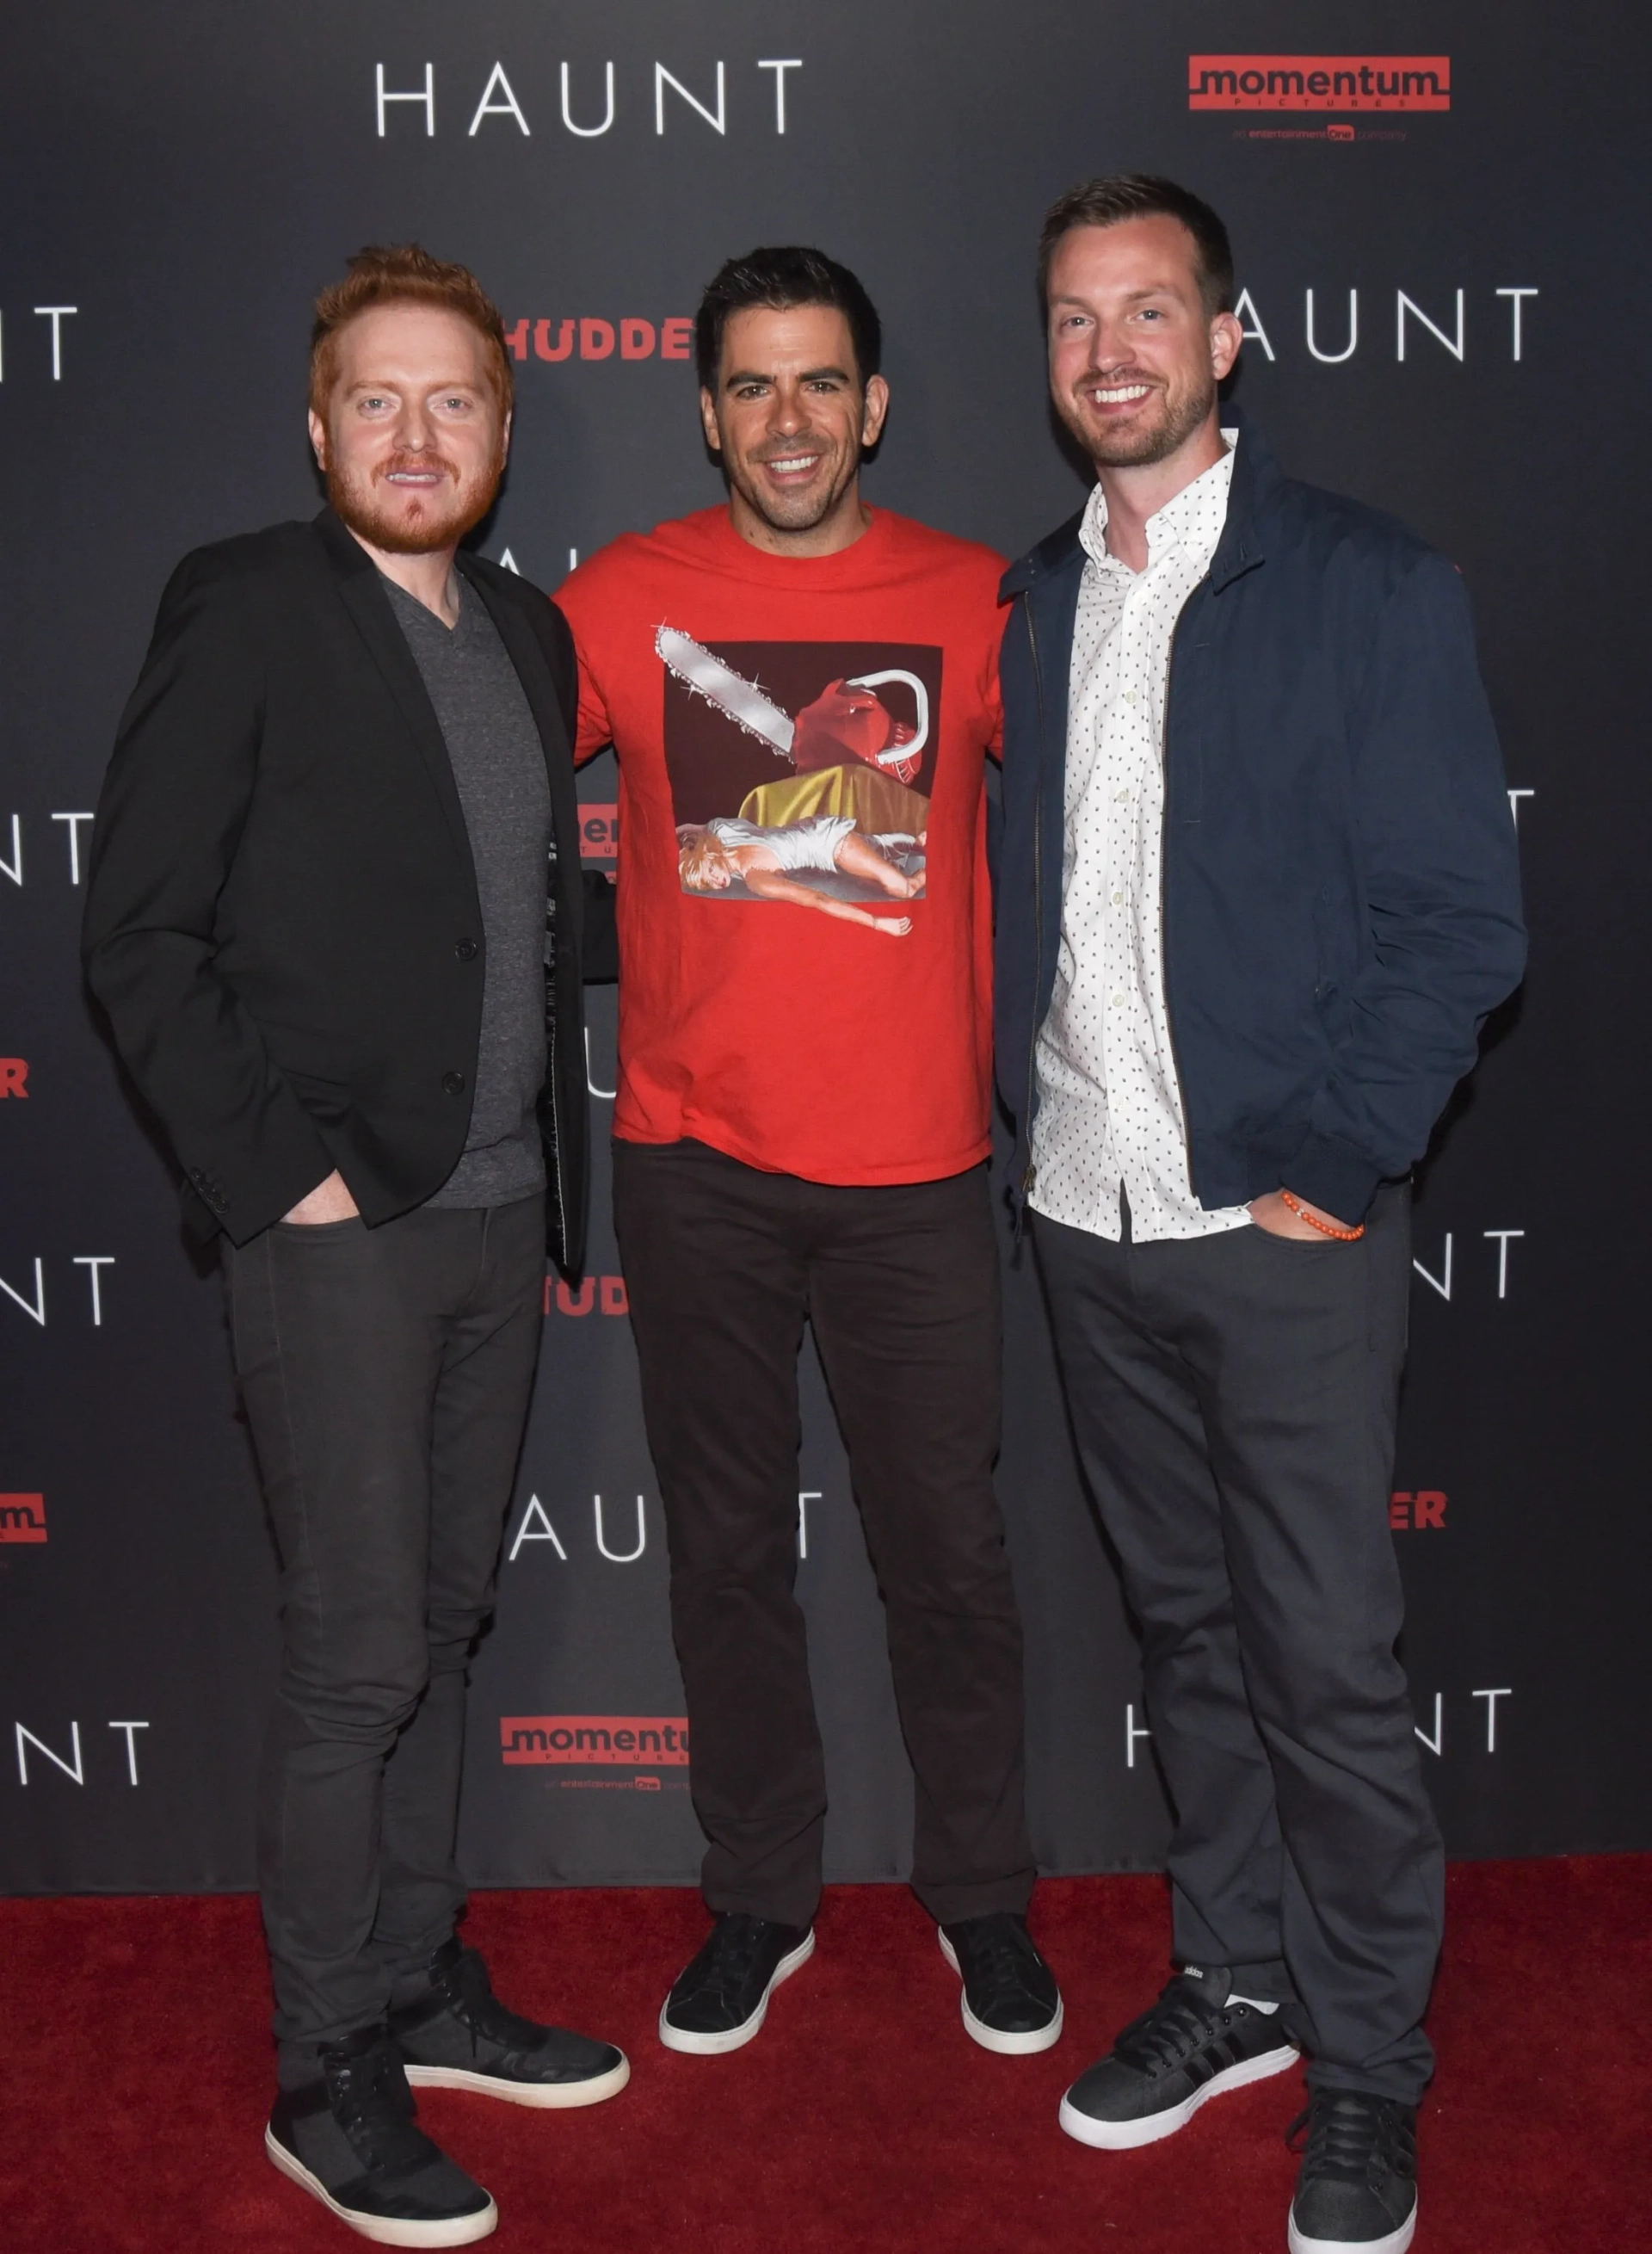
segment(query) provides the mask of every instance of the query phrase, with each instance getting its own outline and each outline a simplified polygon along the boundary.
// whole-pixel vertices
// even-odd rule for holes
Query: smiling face
[[[749,307],[730,315],[724,328],[717,394],[701,390],[702,417],[708,444],[719,453],[731,486],[731,508],[738,529],[757,544],[781,552],[820,553],[849,542],[864,528],[857,482],[862,451],[878,438],[886,409],[887,388],[877,375],[862,386],[847,318],[836,307],[810,304],[788,308]]]
[[[1050,264],[1047,295],[1049,367],[1052,397],[1060,418],[1099,468],[1119,468],[1160,463],[1197,439],[1215,419],[1218,384],[1233,366],[1243,334],[1231,312],[1208,313],[1200,294],[1194,239],[1178,219],[1156,214],[1110,225],[1074,227],[1056,245]]]
[[[312,410],[310,432],[336,514],[366,543],[388,554],[427,554],[452,548],[491,508],[504,466],[509,426],[492,381],[487,351],[482,337],[466,318],[438,306],[404,301],[374,307],[354,318],[336,337],[333,375],[325,420]]]

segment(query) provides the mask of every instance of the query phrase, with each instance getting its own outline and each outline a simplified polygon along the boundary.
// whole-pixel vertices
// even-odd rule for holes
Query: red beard
[[[328,500],[335,514],[360,538],[385,553],[424,555],[453,546],[486,515],[495,497],[503,466],[502,450],[489,469],[466,486],[453,463],[440,456],[424,455],[410,460],[396,456],[373,470],[370,484],[349,480],[331,465],[326,472]],[[391,472],[414,467],[443,471],[449,482],[419,496],[414,507],[405,499],[392,502],[383,483]]]

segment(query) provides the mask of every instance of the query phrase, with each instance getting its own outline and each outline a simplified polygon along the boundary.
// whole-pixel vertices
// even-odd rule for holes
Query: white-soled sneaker
[[[1060,2127],[1079,2141],[1104,2150],[1132,2149],[1175,2134],[1210,2098],[1286,2070],[1298,2061],[1298,2050],[1283,2037],[1276,2015],[1232,1998],[1228,1968],[1186,1968],[1169,1983],[1156,2003],[1120,2033],[1110,2052],[1075,2082],[1061,2101]]]
[[[1003,2055],[1041,2053],[1060,2040],[1064,2008],[1055,1978],[1032,1940],[1023,1914],[998,1912],[940,1927],[940,1949],[962,1982],[961,2009],[965,2031],[982,2047]]]
[[[317,2049],[315,2081],[279,2092],[264,2135],[267,2156],[279,2171],[359,2235],[377,2244],[419,2250],[472,2244],[495,2230],[499,2216],[493,2198],[444,2153],[416,2125],[415,2104],[399,2054],[381,2026]]]
[[[1291,2142],[1306,2130],[1302,2162],[1287,2229],[1290,2254],[1404,2254],[1414,2236],[1418,2209],[1415,2106],[1368,2093],[1315,2090],[1308,2108],[1287,2134]]]
[[[762,2029],[772,1992],[806,1962],[816,1948],[813,1929],[797,1928],[743,1913],[718,1913],[710,1936],[673,1986],[660,2015],[659,2032],[661,2042],[672,2050],[699,2055],[721,2055],[746,2045]]]

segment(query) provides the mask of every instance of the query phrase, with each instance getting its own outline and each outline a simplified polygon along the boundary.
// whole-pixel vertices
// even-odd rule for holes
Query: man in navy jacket
[[[1461,584],[1452,566],[1390,518],[1284,477],[1253,426],[1220,427],[1217,392],[1240,347],[1227,233],[1210,208],[1169,182],[1135,176],[1084,183],[1051,209],[1041,244],[1053,400],[1098,477],[1088,508],[1005,577],[1004,822],[998,864],[998,1072],[1018,1132],[1012,1188],[1041,1268],[1080,1451],[1143,1629],[1148,1708],[1178,1818],[1170,1853],[1176,1978],[1063,2100],[1062,2125],[1087,2144],[1116,2150],[1173,2134],[1211,2095],[1310,2059],[1308,2133],[1290,2226],[1291,2247],[1401,2254],[1416,2225],[1415,2116],[1433,2060],[1421,2025],[1439,1943],[1442,1867],[1395,1644],[1402,1601],[1386,1513],[1410,1266],[1407,1176],[1524,960],[1514,830]]]

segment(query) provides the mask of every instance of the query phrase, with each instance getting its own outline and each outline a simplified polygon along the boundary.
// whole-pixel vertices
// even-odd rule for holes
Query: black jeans
[[[1127,1595],[1143,1630],[1147,1714],[1177,1816],[1170,1853],[1175,1952],[1180,1962],[1230,1966],[1236,1992],[1284,2005],[1284,2023],[1311,2054],[1310,2083],[1415,2100],[1431,2075],[1433,2056],[1421,2026],[1439,1946],[1444,1893],[1441,1840],[1421,1779],[1411,1707],[1395,1649],[1403,1599],[1387,1514],[1410,1280],[1409,1191],[1382,1190],[1359,1242],[1298,1242],[1250,1227],[1195,1241],[1115,1243],[1035,1215],[1033,1231],[1082,1464],[1122,1562]]]
[[[916,1781],[914,1889],[940,1922],[1026,1907],[1034,1873],[1025,1819],[1021,1630],[991,1475],[1000,1431],[1000,1278],[984,1166],[940,1182],[870,1187],[825,1186],[753,1169],[696,1142],[614,1146],[615,1213],[640,1368],[648,1436],[660,1482],[671,1558],[671,1614],[691,1726],[693,1803],[710,1843],[702,1877],[708,1906],[807,1926],[818,1903],[826,1792],[802,1612],[795,1600],[800,1427],[797,1366],[805,1321],[811,1322],[850,1460],[854,1489],[884,1600],[896,1701]]]
[[[277,1228],[224,1255],[235,1362],[279,1554],[283,1655],[259,1787],[259,1879],[276,2000],[275,2033],[284,2049],[332,2040],[382,2018],[394,1990],[450,1936],[465,1898],[454,1857],[468,1660],[493,1604],[496,1569],[542,1326],[544,1204],[542,1194],[490,1210],[419,1210],[369,1231],[360,1221]]]

